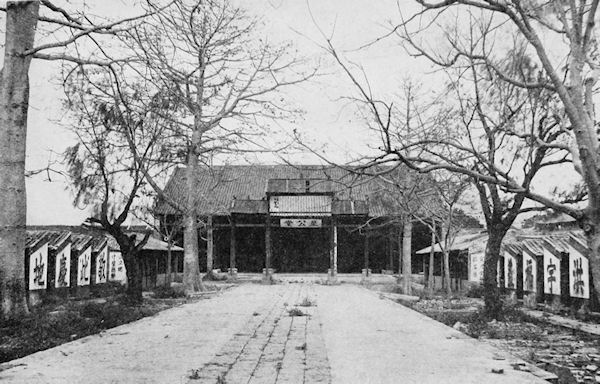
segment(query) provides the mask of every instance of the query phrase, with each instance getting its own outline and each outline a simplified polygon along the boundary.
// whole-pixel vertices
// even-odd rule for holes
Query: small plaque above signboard
[[[322,219],[280,219],[280,226],[284,228],[318,228],[322,227]]]

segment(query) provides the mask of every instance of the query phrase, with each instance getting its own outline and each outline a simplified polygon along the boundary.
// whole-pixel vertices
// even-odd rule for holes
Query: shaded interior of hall
[[[326,273],[329,267],[330,237],[331,228],[288,228],[272,227],[272,248],[273,252],[272,267],[276,273]],[[401,246],[401,233],[398,226],[383,226],[368,232],[369,266],[373,273],[379,273],[383,270],[392,270],[398,273],[399,253]],[[236,227],[236,267],[239,272],[261,273],[264,267],[265,259],[265,227]],[[355,227],[347,227],[339,226],[338,231],[338,255],[337,259],[338,273],[360,273],[365,266],[365,248],[366,244],[364,232]],[[231,229],[227,227],[219,227],[214,229],[214,269],[228,270],[230,263]],[[414,223],[412,235],[412,273],[423,273],[423,258],[415,256],[414,252],[430,245],[431,233],[426,225]],[[200,239],[200,270],[206,269],[206,242]]]

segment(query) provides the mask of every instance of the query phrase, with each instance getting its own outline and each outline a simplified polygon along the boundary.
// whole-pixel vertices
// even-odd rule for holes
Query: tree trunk
[[[166,271],[165,282],[167,287],[171,287],[172,277],[172,241],[171,237],[169,237],[167,247],[167,256]]]
[[[398,277],[397,282],[400,286],[402,279],[403,257],[402,243],[402,239],[403,227],[399,225],[398,230]]]
[[[600,225],[595,225],[591,218],[587,217],[588,223],[585,222],[581,225],[585,232],[588,246],[590,250],[589,257],[589,266],[592,277],[590,284],[600,281],[600,230],[599,232]],[[592,288],[595,292],[596,296],[600,298],[600,283],[596,283],[592,286],[590,286],[590,298],[592,294]],[[591,201],[589,205],[592,205]]]
[[[199,290],[204,290],[200,276],[198,257],[198,242],[197,219],[194,213],[188,214],[185,215],[184,234],[184,249],[183,282],[186,293],[195,292]]]
[[[433,221],[432,228],[431,243],[431,247],[429,257],[428,280],[428,289],[431,295],[434,291],[435,287],[434,273],[435,249],[434,247],[436,242],[436,236],[435,232],[436,230],[435,221]]]
[[[404,224],[403,229],[403,244],[402,248],[403,260],[403,293],[409,295],[412,293],[411,278],[412,273],[411,256],[412,230],[412,223],[409,217]]]
[[[485,309],[486,315],[491,318],[498,319],[502,310],[502,302],[500,297],[500,293],[497,282],[497,265],[500,255],[501,245],[506,232],[505,228],[496,227],[492,226],[491,228],[488,228],[488,241],[486,245],[484,260],[484,273],[483,280]]]
[[[443,256],[444,270],[444,277],[446,293],[449,295],[451,294],[451,282],[450,278],[449,259],[449,246],[447,243],[447,226],[443,224],[441,234],[441,243],[443,247],[442,252]]]
[[[142,302],[142,292],[143,288],[142,279],[142,274],[138,252],[132,252],[124,247],[120,249],[127,272],[127,288],[126,293],[129,299],[135,302]],[[131,247],[133,247],[132,243]]]
[[[212,278],[213,274],[214,264],[214,236],[213,219],[212,215],[209,215],[207,221],[207,237],[206,256],[206,260],[207,276]]]
[[[196,204],[197,181],[196,176],[198,165],[198,160],[193,144],[188,157],[186,172],[186,180],[187,198],[186,211],[184,215],[184,234],[183,232],[184,244],[183,283],[186,293],[190,293],[205,289],[200,276],[198,254],[199,254]],[[199,140],[198,135],[194,132],[192,142]]]
[[[26,210],[25,165],[27,121],[29,94],[29,82],[28,73],[32,57],[21,54],[33,47],[39,5],[38,1],[7,2],[4,64],[0,76],[0,282],[1,318],[18,318],[28,313],[26,298],[27,287],[24,276],[24,265],[26,234]]]

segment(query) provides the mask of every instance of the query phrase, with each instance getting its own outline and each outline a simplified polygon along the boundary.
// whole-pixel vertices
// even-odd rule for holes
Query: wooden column
[[[367,231],[365,231],[364,251],[364,270],[365,276],[369,276],[369,237]]]
[[[330,261],[329,276],[331,279],[335,279],[337,272],[337,258],[338,254],[337,233],[337,227],[335,221],[332,216],[332,219],[330,229]]]
[[[271,226],[271,220],[270,215],[267,214],[266,220],[265,231],[265,274],[264,278],[265,282],[270,283],[272,278],[271,279],[270,272],[272,255]]]
[[[230,237],[230,267],[229,272],[232,276],[236,274],[236,234],[235,219],[233,215],[232,215],[230,220],[231,224]]]
[[[159,261],[158,254],[155,254],[155,267],[156,271],[155,272],[155,281],[154,283],[155,287],[158,286],[158,279],[159,265]]]
[[[214,259],[214,238],[213,217],[208,215],[207,224],[207,246],[206,253],[207,257],[206,261],[207,273],[211,273],[213,269]]]
[[[337,277],[337,270],[338,250],[338,229],[337,224],[336,226],[334,222],[333,231],[333,239],[334,243],[333,254],[333,275]]]
[[[388,251],[388,270],[392,271],[392,275],[393,274],[394,266],[394,259],[393,254],[394,246],[393,241],[394,237],[393,226],[390,226],[388,236],[387,238],[388,242],[387,253]]]
[[[403,257],[403,289],[403,293],[409,295],[411,294],[411,276],[412,272],[411,259],[411,251],[412,229],[412,223],[408,217],[404,223],[403,234],[403,245],[402,249]]]

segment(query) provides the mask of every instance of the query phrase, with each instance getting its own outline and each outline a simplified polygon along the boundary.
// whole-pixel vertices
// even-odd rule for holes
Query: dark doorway
[[[303,272],[313,272],[326,273],[329,266],[329,254],[330,250],[329,241],[329,228],[273,228],[273,258],[272,265],[276,272],[284,273]]]

